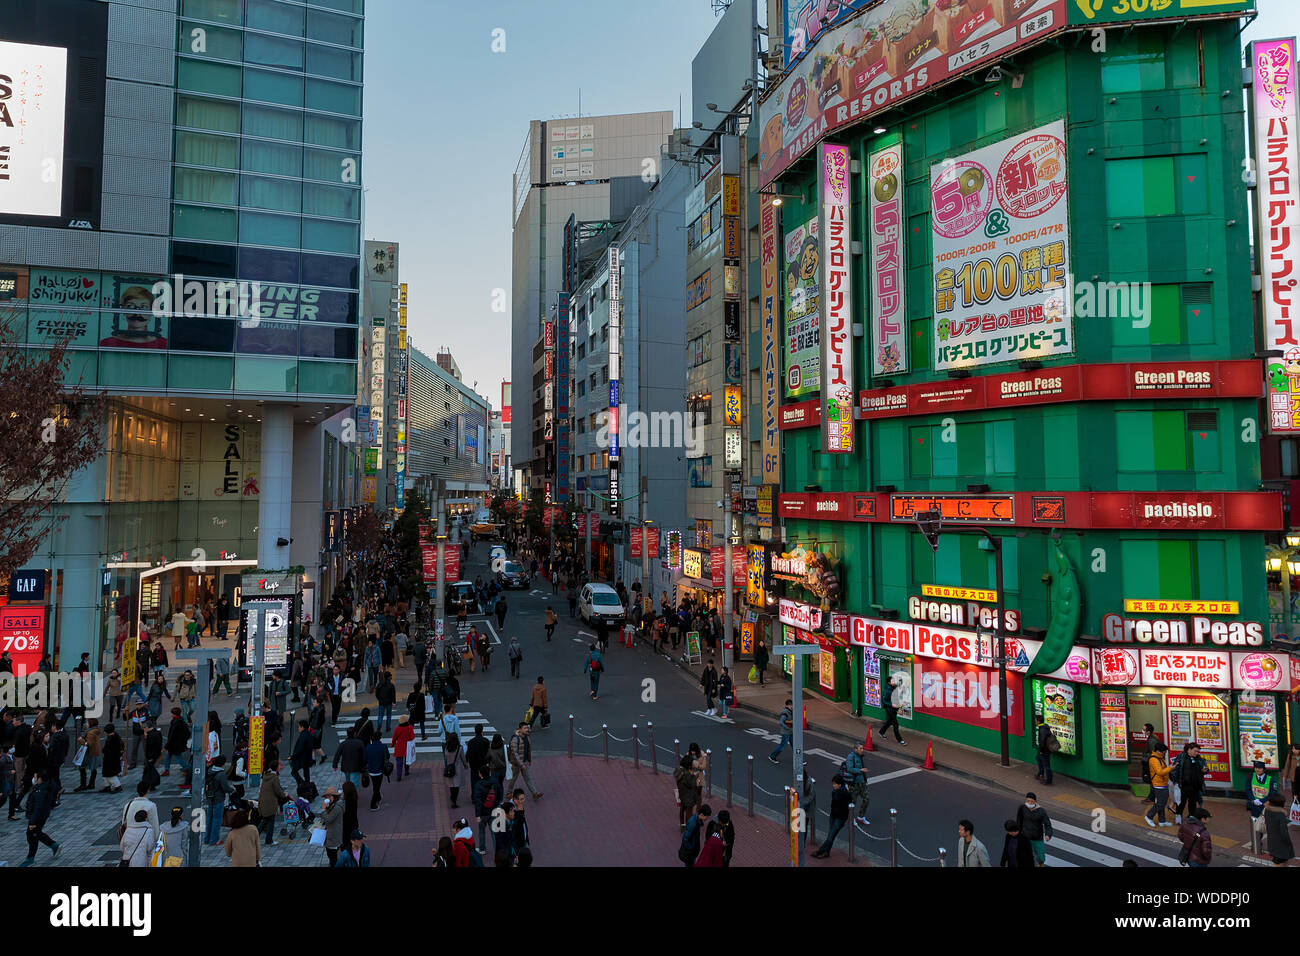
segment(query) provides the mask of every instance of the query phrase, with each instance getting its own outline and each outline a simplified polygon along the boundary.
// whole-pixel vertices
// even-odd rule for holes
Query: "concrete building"
[[[103,427],[108,453],[77,477],[60,511],[65,518],[29,564],[53,571],[47,643],[57,665],[69,667],[83,650],[108,663],[119,640],[159,626],[172,609],[236,590],[240,569],[304,567],[307,612],[315,615],[321,562],[321,504],[350,492],[337,484],[347,469],[328,447],[322,422],[351,407],[357,388],[363,0],[334,0],[328,6],[256,0],[0,0],[4,39],[41,77],[44,94],[64,97],[68,106],[60,182],[47,203],[42,188],[0,194],[0,271],[14,281],[5,308],[26,347],[40,348],[63,336],[71,340],[69,380],[105,390],[113,403]],[[260,283],[241,311],[208,295],[165,303],[158,284],[177,276],[210,293],[222,283]],[[21,178],[26,160],[15,150],[10,166]]]
[[[469,485],[447,496],[455,505],[454,511],[467,510],[489,490],[487,450],[490,400],[474,391],[419,349],[410,346],[409,383],[407,417],[407,470],[409,478],[429,502],[433,500],[432,492],[439,480]]]
[[[580,235],[593,235],[622,220],[644,198],[657,173],[653,166],[672,129],[671,111],[569,118],[532,121],[513,178],[512,311],[512,381],[522,387],[514,404],[521,409],[521,420],[511,431],[511,457],[525,488],[542,489],[547,459],[544,440],[543,382],[533,382],[534,348],[562,283],[565,224],[571,214],[577,219]]]
[[[642,577],[642,559],[633,560],[619,544],[629,537],[615,532],[651,519],[660,529],[683,529],[686,517],[683,477],[688,450],[685,424],[684,309],[685,253],[681,239],[685,201],[691,177],[690,168],[668,159],[666,147],[658,163],[663,175],[603,247],[592,251],[593,263],[572,297],[571,374],[571,473],[578,500],[601,516],[600,532],[593,531],[593,570],[629,583]],[[621,503],[616,512],[599,498],[583,495],[588,490],[611,496],[607,419],[610,403],[610,354],[615,348],[620,352],[619,486],[623,497],[635,494],[645,485],[648,501],[638,498]],[[616,250],[620,279],[620,336],[612,343],[609,331],[611,250]]]

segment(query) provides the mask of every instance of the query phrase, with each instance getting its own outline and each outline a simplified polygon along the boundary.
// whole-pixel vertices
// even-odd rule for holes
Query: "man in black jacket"
[[[375,689],[377,708],[376,724],[379,731],[386,734],[391,730],[392,722],[392,712],[396,697],[396,688],[392,681],[389,671],[385,669],[380,672],[379,681]]]
[[[848,821],[849,815],[849,792],[842,775],[837,773],[832,777],[832,786],[829,829],[826,839],[818,850],[810,854],[815,858],[825,858],[830,855],[830,851],[838,834]]]
[[[19,866],[33,866],[38,844],[42,843],[51,848],[53,856],[57,856],[61,846],[43,831],[55,802],[52,781],[47,783],[43,771],[37,770],[33,776],[33,787],[26,807],[28,856]]]
[[[164,742],[163,735],[152,718],[147,721],[144,737],[144,766],[142,772],[142,781],[148,782],[151,790],[159,786],[161,777],[156,765],[162,754]]]
[[[171,720],[166,734],[165,749],[167,756],[164,771],[161,776],[168,776],[170,772],[170,764],[174,758],[179,764],[184,772],[184,783],[181,791],[188,791],[191,784],[192,761],[191,750],[191,728],[184,719],[180,707],[172,707],[171,712]]]
[[[293,778],[298,785],[300,795],[305,784],[310,782],[310,768],[313,761],[312,756],[315,738],[309,726],[309,722],[305,717],[297,720],[298,732],[291,755],[290,765]]]
[[[1032,845],[1021,833],[1019,824],[1014,820],[1007,820],[1004,824],[1006,835],[1004,839],[1004,846],[999,866],[1003,868],[1033,868],[1035,863]]]
[[[1182,824],[1185,810],[1192,817],[1195,810],[1203,806],[1203,799],[1206,765],[1204,760],[1200,755],[1200,747],[1195,743],[1188,743],[1175,763],[1171,777],[1178,781],[1182,793],[1176,808],[1175,823]]]
[[[47,738],[47,778],[51,787],[55,807],[63,791],[60,778],[60,771],[69,754],[71,742],[63,720],[60,720]]]
[[[332,765],[334,769],[341,769],[347,779],[356,786],[360,786],[362,769],[364,764],[364,755],[365,745],[356,735],[355,728],[348,728],[346,738],[338,747]]]
[[[465,757],[470,769],[471,780],[477,778],[478,769],[487,762],[490,749],[490,741],[484,734],[484,728],[482,724],[477,724],[474,730],[474,734],[466,746]]]
[[[710,716],[715,713],[714,702],[718,686],[718,674],[714,666],[713,659],[708,659],[700,678],[700,684],[704,692],[706,707],[705,713]]]
[[[38,775],[44,782],[47,763],[46,747],[42,739],[28,729],[28,750],[24,765],[24,770],[21,776],[22,786],[16,787],[11,798],[9,819],[16,819],[17,810],[23,800],[34,788],[34,781]],[[15,757],[17,753],[17,747],[15,747]]]

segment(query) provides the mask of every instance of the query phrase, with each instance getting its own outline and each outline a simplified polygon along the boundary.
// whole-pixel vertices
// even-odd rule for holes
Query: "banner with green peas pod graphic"
[[[1074,352],[1070,309],[1068,199],[1064,122],[1059,120],[930,167],[935,321],[934,368],[940,370],[1059,356]]]

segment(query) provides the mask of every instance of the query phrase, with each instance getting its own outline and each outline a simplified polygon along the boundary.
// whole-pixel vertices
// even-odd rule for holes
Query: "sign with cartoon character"
[[[786,271],[784,302],[784,327],[783,363],[786,397],[793,397],[817,392],[820,382],[820,331],[821,285],[820,272],[821,254],[818,217],[815,216],[785,235],[784,244]]]

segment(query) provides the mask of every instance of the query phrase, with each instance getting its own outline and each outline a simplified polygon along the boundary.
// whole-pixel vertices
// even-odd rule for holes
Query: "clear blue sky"
[[[511,179],[530,120],[575,116],[580,108],[588,115],[670,109],[684,108],[677,125],[690,124],[690,62],[716,23],[710,0],[368,0],[367,7],[365,121],[366,238],[401,243],[401,277],[409,285],[409,329],[417,345],[431,356],[443,345],[450,347],[468,383],[499,404],[499,382],[509,376],[510,314],[491,311],[492,290],[511,286]],[[1243,41],[1300,34],[1300,4],[1294,0],[1258,0],[1263,12],[1243,34]],[[492,53],[493,30],[505,30],[505,53]]]
[[[531,120],[576,115],[580,104],[584,115],[677,109],[680,97],[690,123],[690,62],[716,23],[710,0],[521,0],[367,0],[364,129],[365,238],[399,242],[401,279],[408,284],[408,328],[417,345],[431,357],[441,345],[450,347],[467,383],[499,404],[500,381],[509,377],[510,311],[491,312],[492,290],[511,286],[511,179]],[[505,53],[492,53],[492,31],[505,30]]]

